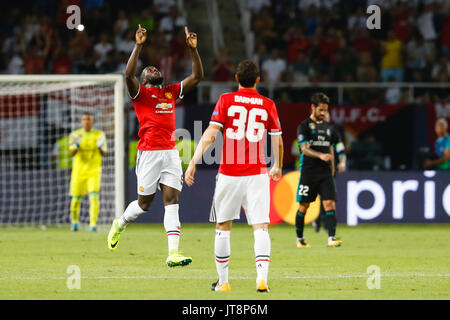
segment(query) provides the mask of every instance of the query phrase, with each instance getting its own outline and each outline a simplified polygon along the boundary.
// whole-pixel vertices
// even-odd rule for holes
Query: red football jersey
[[[210,123],[223,127],[223,144],[222,155],[219,172],[225,175],[234,176],[243,176],[261,174],[267,172],[267,165],[265,160],[266,132],[270,135],[280,135],[282,132],[275,104],[273,101],[259,94],[256,90],[243,88],[235,92],[221,95],[214,109]]]
[[[138,135],[140,139],[136,148],[143,151],[150,150],[163,150],[176,148],[175,129],[175,105],[178,98],[183,98],[182,91],[182,83],[159,87],[152,87],[148,88],[142,85],[139,86],[139,90],[136,97],[132,97],[133,103],[139,123],[140,127]]]

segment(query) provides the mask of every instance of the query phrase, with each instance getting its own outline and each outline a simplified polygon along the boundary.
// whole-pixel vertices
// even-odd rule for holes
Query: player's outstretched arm
[[[271,169],[269,174],[271,179],[275,181],[277,181],[281,178],[282,172],[283,159],[284,151],[283,141],[281,135],[272,135],[271,138],[272,148],[274,155],[274,163]]]
[[[194,88],[199,82],[203,79],[204,75],[201,59],[197,50],[197,36],[195,33],[189,32],[187,26],[185,28],[186,42],[190,50],[190,54],[192,59],[192,74],[186,78],[182,82],[183,88],[183,92],[187,92]]]
[[[206,151],[215,140],[218,132],[223,128],[217,125],[210,124],[203,134],[191,160],[189,164],[188,168],[185,173],[185,181],[188,186],[191,186],[194,182],[194,176],[196,169],[196,165],[202,157]]]
[[[129,93],[131,97],[135,97],[139,91],[139,82],[136,76],[137,67],[139,55],[143,45],[146,40],[146,29],[141,27],[140,23],[138,29],[136,32],[135,39],[136,37],[136,43],[132,53],[128,61],[126,68],[126,82]]]

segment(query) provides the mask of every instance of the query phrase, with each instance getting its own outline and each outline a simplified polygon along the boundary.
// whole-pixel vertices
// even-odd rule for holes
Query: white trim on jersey
[[[141,85],[139,85],[137,95],[136,93],[135,97],[131,97],[131,96],[128,90],[127,89],[128,95],[129,95],[131,99],[135,100],[139,95],[140,93],[140,89]]]
[[[215,121],[212,120],[208,123],[211,124],[217,125],[223,128],[224,125],[222,123]]]
[[[183,91],[183,81],[181,81],[180,84],[180,88],[179,99],[183,99],[184,98]]]
[[[268,134],[271,135],[281,135],[282,133],[281,129],[280,131],[269,131]]]

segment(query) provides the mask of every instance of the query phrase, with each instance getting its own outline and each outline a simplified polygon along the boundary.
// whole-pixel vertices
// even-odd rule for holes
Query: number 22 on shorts
[[[303,196],[308,196],[309,188],[309,186],[305,185],[299,185],[299,190],[298,195]]]

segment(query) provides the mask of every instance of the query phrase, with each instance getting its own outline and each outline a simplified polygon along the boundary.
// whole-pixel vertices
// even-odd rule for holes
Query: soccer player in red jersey
[[[275,104],[272,100],[258,94],[256,86],[260,80],[258,67],[252,60],[244,60],[238,65],[235,77],[239,84],[238,91],[221,95],[215,107],[209,126],[203,135],[185,174],[185,182],[189,187],[194,183],[195,165],[215,139],[219,131],[224,132],[222,157],[216,183],[210,218],[210,222],[216,222],[215,253],[216,267],[219,277],[218,281],[212,285],[212,290],[219,291],[231,291],[228,279],[228,266],[230,258],[230,236],[232,220],[239,219],[241,205],[244,208],[248,223],[254,229],[254,247],[257,275],[256,284],[258,292],[269,292],[267,281],[270,256],[270,239],[268,231],[270,203],[270,180],[280,180],[283,157],[283,145],[281,135],[281,129]],[[265,146],[266,132],[271,136],[272,147],[274,152],[274,164],[268,173],[264,150]]]
[[[136,35],[136,44],[126,67],[126,84],[136,112],[140,127],[137,159],[136,166],[138,200],[130,203],[122,216],[114,221],[108,236],[108,246],[110,250],[115,250],[121,233],[127,225],[149,209],[158,187],[161,189],[163,201],[165,208],[164,225],[168,238],[169,255],[166,261],[169,266],[183,266],[189,264],[193,259],[179,255],[178,249],[180,235],[179,206],[179,198],[182,187],[182,173],[181,162],[176,146],[175,133],[175,105],[178,98],[183,98],[184,93],[189,91],[196,86],[203,77],[203,68],[197,48],[197,35],[188,31],[185,26],[186,40],[192,59],[192,74],[179,83],[171,85],[164,86],[162,73],[155,66],[148,66],[141,72],[141,85],[136,77],[136,72],[139,54],[146,39],[146,30],[139,25]]]

